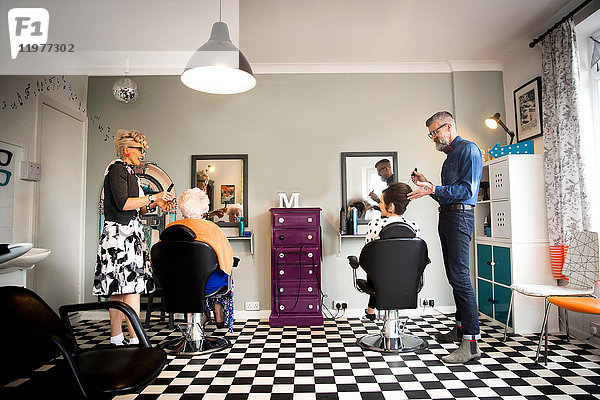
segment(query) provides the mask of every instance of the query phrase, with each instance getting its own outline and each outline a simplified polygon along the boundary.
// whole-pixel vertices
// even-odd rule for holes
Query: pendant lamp
[[[227,24],[221,21],[213,23],[210,39],[193,54],[180,78],[183,84],[195,90],[215,94],[232,94],[245,92],[251,89],[257,84],[249,63],[243,54],[231,41]]]

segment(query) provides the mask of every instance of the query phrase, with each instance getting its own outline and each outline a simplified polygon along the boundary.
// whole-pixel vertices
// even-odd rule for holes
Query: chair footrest
[[[406,334],[402,334],[394,338],[388,338],[380,334],[375,334],[373,335],[367,335],[362,337],[357,340],[357,344],[362,348],[366,350],[389,353],[397,353],[412,352],[425,349],[429,346],[425,340],[413,335]]]
[[[199,355],[212,353],[226,348],[230,346],[230,342],[227,338],[206,336],[199,340],[188,340],[184,337],[171,340],[160,345],[168,355]]]

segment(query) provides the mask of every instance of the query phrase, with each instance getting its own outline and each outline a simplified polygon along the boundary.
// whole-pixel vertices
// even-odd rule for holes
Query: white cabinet
[[[557,284],[552,275],[548,243],[543,165],[543,155],[527,154],[523,155],[508,155],[484,163],[482,177],[482,182],[489,182],[489,200],[479,200],[475,212],[475,245],[476,283],[479,311],[503,324],[505,323],[510,299],[510,287],[511,283]],[[515,293],[512,314],[511,324],[516,334],[539,332],[544,310],[544,302],[542,298],[528,297]],[[491,231],[485,229],[486,221],[491,227]]]

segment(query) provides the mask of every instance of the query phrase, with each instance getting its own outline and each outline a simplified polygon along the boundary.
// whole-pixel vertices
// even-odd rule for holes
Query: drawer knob
[[[311,269],[309,269],[308,274],[312,275],[313,274],[313,270]]]
[[[285,306],[283,305],[281,305],[279,306],[280,310],[284,310],[285,308]]]
[[[284,240],[284,235],[280,235],[279,238],[280,240]]]
[[[312,240],[313,238],[313,236],[311,235],[309,235],[307,236],[308,240]]]
[[[312,223],[313,221],[312,217],[308,217],[307,221],[309,222],[307,223]]]
[[[312,287],[308,287],[307,290],[308,292],[312,292],[313,290],[313,288]]]
[[[307,306],[309,307],[307,308],[312,310],[314,306],[311,304],[310,304]]]
[[[279,273],[280,275],[284,275],[284,270],[280,270]]]
[[[279,258],[284,258],[284,253],[280,253],[279,256]]]
[[[313,258],[313,253],[309,253],[307,254],[308,258]]]
[[[279,223],[283,224],[285,220],[283,217],[280,217],[278,220]]]
[[[284,288],[280,288],[279,290],[281,294],[282,293],[284,292]]]

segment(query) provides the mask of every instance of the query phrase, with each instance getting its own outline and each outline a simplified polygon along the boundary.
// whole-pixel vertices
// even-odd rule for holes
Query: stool
[[[166,316],[165,308],[163,298],[162,288],[157,287],[155,291],[148,294],[148,300],[146,309],[146,313],[144,327],[145,329],[149,329],[149,326],[152,312],[160,309],[160,321],[165,320]],[[168,317],[169,329],[174,330],[174,321],[173,314],[169,313]],[[159,296],[161,300],[159,307],[155,309],[153,301],[155,296]]]
[[[544,365],[547,365],[548,353],[548,316],[551,303],[552,304],[569,311],[600,315],[600,299],[594,297],[568,296],[552,296],[547,298],[546,297],[545,309],[545,313],[540,336],[536,353],[535,362],[537,365],[541,347],[542,339],[544,336],[545,340]]]

